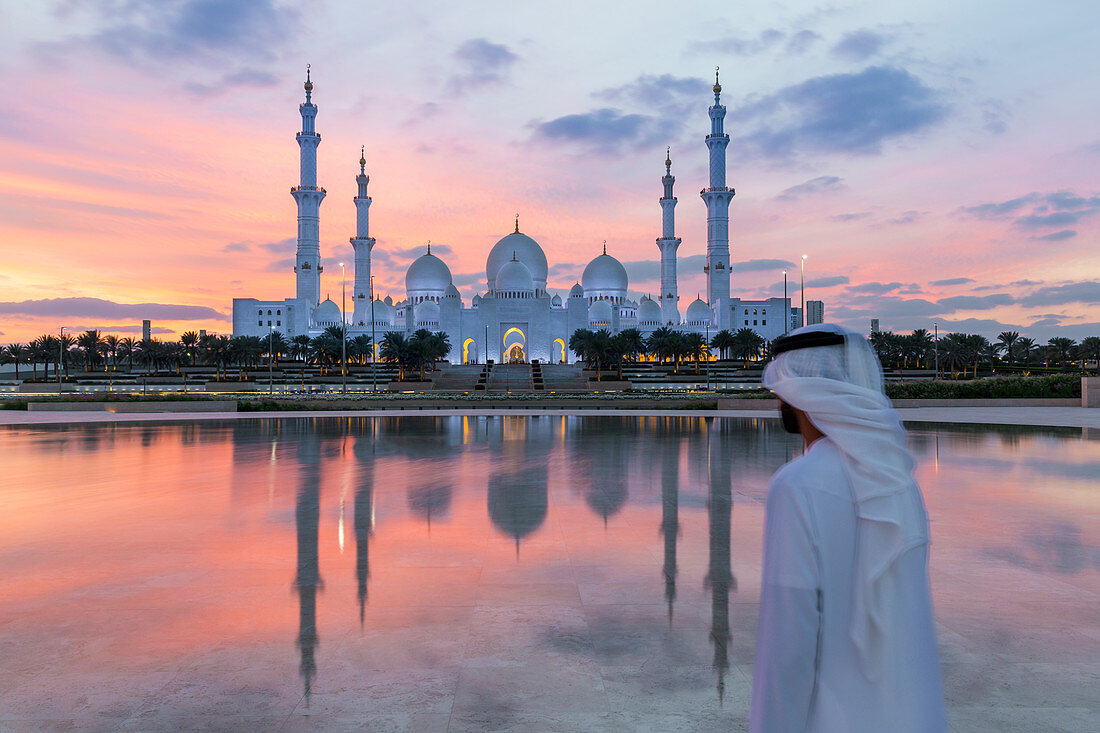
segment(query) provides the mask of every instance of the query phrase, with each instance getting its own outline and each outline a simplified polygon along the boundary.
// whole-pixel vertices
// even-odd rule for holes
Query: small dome
[[[391,296],[387,295],[384,301],[387,305],[393,305],[393,300]]]
[[[548,272],[547,258],[540,245],[533,239],[517,230],[500,239],[491,249],[486,261],[486,274],[488,286],[493,287],[501,268],[508,262],[514,259],[524,264],[528,270],[536,289],[545,291]]]
[[[453,282],[449,268],[443,261],[434,255],[425,253],[411,264],[407,271],[406,278],[406,288],[407,292],[422,291],[437,291],[441,293]]]
[[[608,254],[601,254],[592,260],[586,267],[582,275],[583,289],[586,295],[591,292],[622,291],[624,294],[628,286],[628,277],[624,267],[618,260]]]
[[[526,265],[516,259],[507,262],[499,268],[495,281],[495,292],[500,293],[508,293],[517,292],[529,293],[535,289],[531,272]]]
[[[639,308],[638,317],[639,322],[644,323],[659,323],[661,320],[661,309],[658,303],[648,298],[643,298]]]
[[[338,325],[341,321],[341,311],[335,302],[330,299],[327,299],[316,307],[313,312],[313,320],[315,324],[327,326],[330,325]]]
[[[391,304],[381,300],[375,300],[373,303],[373,319],[375,323],[380,323],[393,324],[395,317],[395,309]]]
[[[414,319],[417,325],[426,324],[438,325],[440,318],[440,307],[433,301],[427,300],[418,304],[414,310]]]
[[[604,300],[593,303],[589,310],[589,320],[590,324],[602,324],[600,325],[610,324],[612,320],[612,310],[610,301]]]
[[[687,309],[685,318],[687,323],[691,325],[700,325],[708,323],[711,319],[712,313],[710,307],[700,299],[698,298],[690,304]]]
[[[551,300],[551,305],[557,307],[562,306],[562,300],[561,295],[555,294]]]
[[[451,298],[460,298],[460,294],[457,288],[451,283],[446,287],[444,297]]]
[[[569,293],[569,297],[572,298],[574,297],[581,298],[584,296],[584,291],[582,286],[577,282],[571,289]]]

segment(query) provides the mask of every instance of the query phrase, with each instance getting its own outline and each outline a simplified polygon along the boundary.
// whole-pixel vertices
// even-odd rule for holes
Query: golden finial
[[[430,245],[430,240],[428,240],[427,243],[427,254],[429,255],[431,254]]]
[[[515,233],[519,233],[519,220],[520,214],[516,212],[515,219]]]
[[[361,147],[361,158],[359,162],[360,162],[361,167],[366,165],[365,164],[365,145]]]
[[[307,63],[307,79],[304,85],[305,91],[309,92],[313,90],[313,85],[310,79],[310,71],[311,65]]]
[[[605,255],[607,254],[606,249],[606,240],[603,240],[603,255]]]
[[[514,249],[513,254],[512,262],[513,261],[517,261],[516,255],[516,251]]]
[[[670,152],[670,146],[669,146],[667,147],[666,148],[666,162],[665,160],[666,167],[670,167],[671,165]]]
[[[717,65],[715,68],[715,83],[713,87],[713,91],[716,95],[721,93],[722,88],[719,82],[719,68]]]

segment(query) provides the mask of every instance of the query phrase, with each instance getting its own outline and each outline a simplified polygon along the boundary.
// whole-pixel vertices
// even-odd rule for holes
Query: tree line
[[[348,364],[365,364],[373,359],[371,336],[360,335],[345,339],[345,333],[339,325],[328,328],[316,337],[301,335],[288,339],[280,331],[272,331],[268,337],[247,336],[201,335],[194,331],[184,332],[177,341],[121,337],[91,330],[75,335],[43,335],[27,343],[12,343],[0,349],[0,363],[14,365],[17,380],[20,367],[29,367],[32,379],[37,379],[40,365],[44,378],[50,366],[67,377],[71,369],[79,368],[86,372],[134,370],[135,364],[147,374],[199,365],[214,366],[219,380],[235,366],[243,379],[245,369],[258,368],[266,356],[275,365],[284,358],[320,366],[323,373],[342,364],[345,357]],[[387,332],[379,345],[379,356],[384,361],[397,365],[403,377],[406,370],[419,369],[422,375],[427,365],[447,355],[451,347],[446,333],[420,330],[408,337],[398,332]]]
[[[735,331],[721,330],[708,342],[702,334],[679,332],[667,327],[660,327],[645,337],[638,329],[626,329],[614,335],[607,329],[596,330],[577,329],[569,339],[569,348],[588,364],[598,369],[618,369],[620,376],[623,363],[636,360],[640,357],[652,357],[660,361],[673,363],[674,371],[678,371],[680,363],[694,359],[695,373],[699,373],[700,361],[717,352],[721,358],[731,358],[744,361],[765,358],[768,345],[764,338],[748,327]]]
[[[1079,363],[1083,368],[1084,362],[1100,360],[1100,337],[1087,337],[1079,343],[1069,337],[1052,337],[1045,345],[1014,331],[1002,331],[994,342],[978,334],[948,333],[937,339],[927,329],[918,329],[907,335],[886,331],[871,333],[870,341],[884,367],[889,368],[913,368],[934,369],[938,358],[939,371],[965,377],[968,373],[975,377],[983,366],[991,369],[996,365],[1030,368],[1033,364],[1068,369]]]

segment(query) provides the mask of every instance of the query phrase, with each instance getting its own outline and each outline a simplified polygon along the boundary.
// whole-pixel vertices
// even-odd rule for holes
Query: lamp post
[[[938,347],[938,322],[934,322],[934,330],[935,334],[934,339],[935,368],[935,379],[939,379],[939,370]]]
[[[710,366],[710,355],[709,348],[710,344],[709,335],[709,319],[705,325],[706,333],[705,340],[705,347],[707,351],[706,387],[706,391],[709,392],[710,386],[709,374]]]
[[[346,394],[347,390],[347,383],[346,378],[347,374],[346,353],[346,327],[345,304],[345,264],[339,263],[341,270],[341,330],[342,352],[342,393]]]
[[[807,255],[803,254],[801,257],[801,279],[800,292],[801,298],[800,321],[802,326],[806,326],[805,305],[805,297],[804,292],[805,280],[804,276],[805,272],[805,260],[807,259]]]
[[[66,327],[62,326],[60,327],[59,344],[59,358],[56,372],[59,396],[61,392],[61,373],[64,360],[64,331]]]
[[[269,326],[269,395],[273,395],[273,339],[274,327]]]
[[[376,390],[376,378],[377,368],[375,356],[377,352],[377,346],[375,336],[375,315],[374,304],[375,298],[373,284],[375,276],[371,275],[370,280],[371,316],[371,355],[372,377],[372,396]]]
[[[784,329],[784,336],[786,336],[789,330],[789,311],[788,288],[788,274],[787,270],[783,270],[784,282],[784,302],[785,306]]]

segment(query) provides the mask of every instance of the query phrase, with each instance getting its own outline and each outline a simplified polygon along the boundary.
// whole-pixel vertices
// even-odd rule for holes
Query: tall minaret
[[[354,310],[352,318],[353,327],[369,325],[371,300],[371,252],[376,241],[369,236],[369,210],[371,199],[367,192],[369,177],[365,172],[365,149],[361,149],[360,173],[356,178],[358,193],[353,199],[356,207],[357,219],[356,236],[350,239],[354,252],[354,289],[353,294]]]
[[[661,254],[661,291],[659,300],[662,316],[662,323],[666,325],[675,325],[681,323],[678,308],[676,253],[681,240],[675,236],[675,208],[677,201],[673,194],[673,185],[676,179],[671,173],[670,149],[666,149],[666,173],[662,180],[665,192],[660,200],[662,211],[662,236],[656,240]]]
[[[296,274],[296,297],[305,302],[310,309],[319,304],[321,264],[319,248],[319,207],[326,193],[324,189],[317,186],[317,147],[320,142],[320,136],[315,129],[316,106],[311,101],[312,85],[307,65],[307,79],[304,85],[307,100],[299,106],[302,119],[302,130],[296,136],[300,149],[300,185],[292,188],[291,193],[298,205],[298,232],[295,270]]]
[[[729,327],[730,267],[729,234],[729,206],[735,190],[726,186],[726,149],[730,137],[724,133],[723,125],[726,109],[720,102],[721,87],[718,81],[718,68],[713,88],[715,103],[709,109],[712,130],[705,139],[709,152],[709,163],[710,175],[709,186],[701,191],[701,196],[707,207],[707,262],[706,266],[708,302],[715,314],[715,321],[710,325],[725,329]]]

